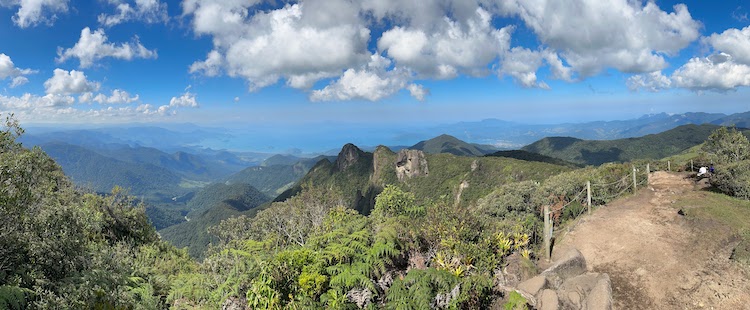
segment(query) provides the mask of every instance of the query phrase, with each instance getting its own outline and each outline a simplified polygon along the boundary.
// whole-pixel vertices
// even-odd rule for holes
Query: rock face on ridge
[[[338,171],[343,171],[357,163],[362,155],[363,151],[353,144],[349,143],[344,145],[337,158],[335,164]]]
[[[419,150],[402,149],[398,152],[396,162],[396,173],[399,181],[403,181],[408,178],[412,178],[418,176],[425,176],[429,175],[428,164],[424,152]]]

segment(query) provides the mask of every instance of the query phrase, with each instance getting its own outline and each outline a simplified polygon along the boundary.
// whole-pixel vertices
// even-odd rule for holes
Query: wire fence
[[[614,199],[637,193],[638,188],[646,188],[649,184],[651,173],[658,171],[695,173],[702,167],[707,167],[714,163],[704,159],[699,158],[682,161],[641,161],[633,164],[631,173],[623,174],[612,181],[605,181],[601,179],[597,182],[585,181],[585,184],[572,186],[573,191],[569,186],[568,194],[556,196],[551,194],[550,197],[557,197],[557,201],[544,206],[543,214],[544,218],[544,241],[548,260],[551,256],[551,240],[555,226],[561,225],[564,220],[560,217],[569,208],[577,207],[581,209],[569,210],[568,215],[573,215],[568,220],[578,218],[585,212],[591,213],[592,208],[603,206]],[[578,186],[582,186],[582,190],[577,190]],[[636,168],[645,166],[643,170]]]
[[[612,200],[628,195],[636,193],[638,188],[644,188],[648,185],[650,171],[651,173],[650,163],[646,163],[646,169],[642,172],[633,165],[632,172],[615,179],[614,181],[593,183],[590,181],[586,181],[581,190],[572,195],[559,195],[561,196],[550,195],[550,197],[558,197],[556,202],[544,206],[544,242],[548,260],[551,256],[551,241],[554,231],[555,225],[560,225],[562,221],[561,215],[565,213],[566,209],[576,206],[580,208],[576,210],[569,210],[568,214],[573,216],[569,219],[579,218],[584,212],[590,213],[592,208],[603,205]]]

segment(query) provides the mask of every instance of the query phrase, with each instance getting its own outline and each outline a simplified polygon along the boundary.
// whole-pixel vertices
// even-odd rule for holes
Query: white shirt
[[[697,176],[701,176],[707,173],[707,168],[705,167],[701,167],[699,170],[699,174],[698,172]]]

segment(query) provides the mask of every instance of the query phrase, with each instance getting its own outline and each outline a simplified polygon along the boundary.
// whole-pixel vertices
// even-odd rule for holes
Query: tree
[[[713,132],[708,138],[701,150],[715,159],[717,163],[723,164],[736,162],[748,159],[750,159],[750,143],[745,135],[733,128],[729,129],[725,127],[721,127]]]
[[[376,201],[373,212],[374,217],[385,218],[409,214],[409,213],[418,212],[417,208],[415,208],[415,197],[413,193],[403,191],[399,188],[393,185],[386,185],[382,192],[376,197]]]
[[[250,237],[256,240],[264,240],[273,234],[279,236],[285,244],[295,244],[301,246],[307,242],[308,235],[322,225],[327,215],[332,208],[343,205],[341,195],[337,192],[317,187],[305,187],[299,194],[283,202],[274,203],[271,207],[258,213],[251,225]],[[237,235],[227,231],[220,233],[225,237]],[[231,221],[227,221],[226,225],[237,225]]]

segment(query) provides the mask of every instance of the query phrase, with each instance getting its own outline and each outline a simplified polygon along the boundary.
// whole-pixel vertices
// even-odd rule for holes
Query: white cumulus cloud
[[[120,89],[116,89],[112,91],[110,96],[100,93],[95,95],[91,92],[87,92],[80,95],[78,99],[80,103],[87,103],[96,102],[100,104],[128,104],[139,100],[139,95],[132,96],[126,91]]]
[[[0,0],[0,6],[9,7],[18,7],[18,10],[12,18],[14,24],[21,28],[25,28],[35,26],[41,23],[45,23],[51,26],[57,17],[56,13],[64,13],[68,11],[68,6],[69,0]]]
[[[643,89],[653,92],[657,92],[661,90],[668,89],[672,86],[672,82],[670,77],[663,75],[661,71],[656,71],[650,73],[634,75],[627,79],[627,84],[628,88],[634,91],[636,90]]]
[[[133,20],[142,21],[150,24],[166,22],[170,19],[167,12],[167,4],[156,0],[137,0],[133,1],[117,0],[108,0],[109,4],[115,7],[116,14],[100,14],[97,19],[100,24],[104,26],[109,27]]]
[[[731,28],[720,34],[715,33],[708,37],[704,38],[703,41],[711,45],[714,49],[722,52],[731,55],[735,61],[746,65],[750,65],[750,26],[741,29]]]
[[[10,57],[3,53],[0,53],[0,80],[9,79],[11,80],[10,87],[13,88],[24,84],[30,81],[24,76],[32,74],[37,72],[35,70],[27,69],[23,69],[17,68]]]
[[[157,58],[157,52],[154,50],[149,50],[140,43],[137,37],[133,37],[133,42],[116,44],[109,42],[107,37],[103,29],[99,29],[93,32],[87,27],[81,31],[81,35],[79,41],[71,48],[65,49],[58,47],[58,55],[57,62],[64,62],[72,58],[77,58],[80,63],[80,67],[85,68],[92,66],[97,61],[107,57],[119,59],[130,60],[134,58]]]
[[[196,95],[195,94],[188,91],[187,91],[178,97],[172,97],[169,104],[169,107],[198,107],[199,105],[196,99]]]
[[[696,90],[717,90],[722,91],[734,89],[741,86],[750,86],[750,66],[745,64],[736,62],[731,55],[722,53],[712,55],[708,57],[690,59],[687,63],[675,71],[672,75],[672,80],[675,86]]]
[[[613,68],[625,73],[643,73],[661,70],[668,66],[664,55],[674,55],[699,37],[700,23],[693,19],[686,5],[676,5],[673,12],[666,12],[659,8],[656,3],[649,1],[644,4],[640,1],[616,0],[611,1],[585,0],[558,1],[553,0],[514,0],[501,2],[498,6],[501,12],[521,18],[528,27],[532,29],[542,43],[558,52],[566,62],[583,77],[594,75],[607,68]]]
[[[493,17],[485,10],[478,8],[468,20],[464,21],[452,20],[446,17],[432,31],[416,28],[396,27],[385,32],[378,41],[378,49],[384,51],[400,65],[408,67],[424,77],[447,79],[456,77],[459,73],[474,76],[483,76],[490,72],[486,67],[500,56],[499,55],[509,48],[510,37],[513,27],[511,26],[500,29],[494,28],[491,23]]]
[[[662,9],[655,1],[543,0],[450,0],[428,1],[378,0],[313,0],[270,2],[258,0],[184,0],[182,4],[182,17],[189,21],[195,34],[212,38],[213,48],[204,59],[193,62],[188,71],[210,77],[224,75],[245,79],[251,91],[281,82],[292,88],[309,90],[320,81],[330,81],[324,88],[310,91],[310,100],[380,99],[406,89],[416,98],[424,99],[427,92],[414,80],[435,79],[450,79],[462,76],[481,77],[495,72],[499,77],[508,76],[523,87],[550,88],[545,79],[555,79],[570,82],[579,81],[612,68],[624,73],[648,74],[666,69],[669,59],[700,37],[701,22],[694,20],[685,4]],[[511,46],[511,38],[516,27],[513,23],[498,24],[507,18],[518,19],[536,36],[539,46]],[[388,66],[375,69],[371,63],[373,53],[390,62]],[[734,57],[740,62],[739,50]],[[631,85],[638,85],[637,76]]]
[[[715,91],[724,91],[733,90],[737,88],[750,86],[750,26],[740,29],[730,28],[720,34],[714,33],[701,39],[703,43],[709,46],[713,51],[708,57],[694,57],[678,68],[669,76],[665,76],[659,71],[646,74],[634,75],[628,79],[628,87],[634,90],[639,89],[645,89],[651,91],[657,91],[675,87],[698,91],[710,90]]]
[[[422,86],[410,83],[411,75],[408,71],[399,69],[391,70],[387,70],[391,63],[389,60],[376,54],[371,56],[371,60],[368,65],[360,69],[347,69],[340,78],[322,89],[313,91],[309,98],[313,101],[322,101],[363,99],[373,101],[377,101],[381,99],[392,95],[402,89],[407,89],[413,97],[419,100],[423,100],[427,92]]]
[[[45,90],[47,94],[58,95],[66,95],[97,91],[100,87],[100,83],[89,81],[83,72],[74,70],[68,71],[57,68],[51,78],[44,82]]]
[[[273,84],[280,79],[286,79],[289,86],[296,87],[310,87],[317,79],[339,76],[342,71],[366,63],[370,54],[367,48],[370,32],[359,20],[356,8],[352,2],[341,0],[311,0],[265,12],[258,12],[251,16],[248,10],[255,2],[230,1],[221,4],[210,1],[192,0],[183,3],[184,14],[193,16],[193,28],[196,34],[213,36],[214,48],[205,61],[196,62],[191,67],[191,72],[202,72],[211,77],[222,71],[230,76],[244,78],[252,91]]]

